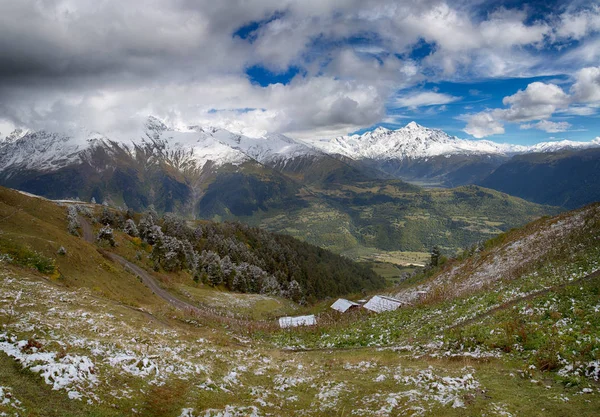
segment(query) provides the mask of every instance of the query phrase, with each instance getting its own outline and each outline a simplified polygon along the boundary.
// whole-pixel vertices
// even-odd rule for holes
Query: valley
[[[0,0],[0,417],[596,417],[600,416],[600,7],[599,1],[339,0],[118,1]]]
[[[270,415],[330,415],[338,410],[357,410],[362,415],[534,415],[595,414],[600,393],[598,382],[600,267],[600,206],[594,205],[555,217],[547,217],[500,235],[471,253],[399,285],[367,292],[388,294],[407,302],[400,310],[370,315],[360,311],[344,316],[332,314],[331,297],[303,306],[279,296],[237,293],[195,282],[189,270],[171,271],[153,266],[148,249],[139,258],[140,242],[115,228],[115,247],[67,234],[67,206],[77,202],[61,204],[1,189],[1,248],[0,351],[3,402],[0,411],[25,416],[31,409],[48,416],[77,415],[257,416]],[[275,317],[315,313],[320,318],[316,327],[279,330]],[[130,268],[123,267],[117,255],[142,269],[166,292],[195,308],[166,301]],[[105,216],[103,206],[86,204],[93,217]],[[396,262],[426,259],[415,253],[396,256]],[[81,234],[94,237],[101,226],[90,223],[93,232],[83,225]],[[67,255],[56,254],[61,245]],[[92,221],[84,215],[82,225]],[[41,406],[38,397],[48,399]],[[135,213],[136,224],[143,218]]]
[[[174,212],[189,219],[234,220],[292,236],[348,256],[370,253],[373,261],[378,253],[409,252],[428,253],[434,245],[439,245],[445,253],[452,255],[467,247],[543,215],[554,215],[564,208],[539,205],[474,185],[463,185],[456,188],[422,188],[392,177],[405,175],[386,168],[392,158],[413,173],[408,180],[449,182],[437,177],[449,168],[461,170],[470,180],[456,182],[460,185],[481,179],[466,167],[481,160],[506,162],[512,153],[555,149],[546,144],[530,148],[502,146],[484,141],[468,141],[450,137],[443,132],[412,123],[396,131],[380,129],[361,136],[307,144],[279,135],[251,138],[214,128],[191,127],[177,130],[150,116],[136,139],[118,138],[112,139],[96,133],[79,131],[65,135],[23,132],[0,144],[0,184],[56,199],[77,198],[86,201],[108,202],[113,206],[142,211],[153,205],[159,212]],[[562,148],[592,146],[588,144],[567,143]],[[414,164],[426,164],[429,168],[422,172]],[[386,154],[383,150],[388,148],[396,150]]]

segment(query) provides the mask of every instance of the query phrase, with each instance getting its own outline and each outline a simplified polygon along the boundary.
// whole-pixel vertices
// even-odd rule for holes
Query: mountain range
[[[422,184],[449,187],[482,182],[491,172],[515,156],[539,153],[550,153],[581,150],[600,147],[600,137],[589,142],[559,141],[538,143],[531,146],[500,144],[486,140],[466,140],[451,136],[441,130],[427,128],[411,121],[404,127],[397,130],[391,130],[381,127],[361,135],[343,136],[328,140],[311,141],[312,145],[330,154],[341,155],[359,161],[397,178]]]
[[[250,137],[218,128],[201,126],[173,127],[154,117],[149,117],[138,130],[127,135],[98,133],[81,129],[61,133],[41,131],[15,131],[0,142],[0,184],[53,199],[74,198],[103,201],[141,211],[153,204],[159,212],[174,212],[191,219],[236,220],[291,235],[342,253],[364,247],[390,251],[398,250],[425,251],[436,242],[453,251],[542,215],[559,211],[550,204],[570,208],[600,199],[600,191],[593,180],[599,159],[600,138],[590,142],[547,142],[528,147],[460,139],[412,122],[397,131],[379,128],[361,135],[345,136],[327,140],[300,141],[278,134]],[[572,163],[561,163],[584,154],[586,169],[572,170]],[[481,188],[478,184],[529,200],[533,203]],[[537,176],[529,175],[527,166],[534,163]],[[556,190],[549,195],[539,192],[550,187]],[[557,189],[555,177],[565,179]],[[423,189],[417,185],[437,186]]]
[[[63,133],[16,130],[0,141],[0,171],[25,170],[53,171],[77,162],[84,162],[94,150],[100,147],[108,148],[117,146],[134,158],[138,152],[151,150],[154,154],[179,169],[201,169],[209,162],[216,167],[228,164],[239,165],[247,161],[255,161],[262,164],[284,168],[289,162],[299,158],[320,158],[328,156],[356,161],[371,162],[377,161],[381,170],[387,173],[386,162],[429,161],[440,156],[448,159],[459,156],[497,158],[501,159],[523,154],[556,152],[600,147],[600,137],[588,142],[560,141],[539,143],[531,146],[500,144],[486,140],[466,140],[451,136],[438,129],[431,129],[412,122],[395,131],[380,127],[360,135],[343,136],[330,139],[299,141],[280,134],[267,134],[260,137],[250,137],[214,127],[189,126],[184,128],[171,127],[150,115],[140,130],[127,136],[120,134],[113,137],[84,129],[72,129]]]

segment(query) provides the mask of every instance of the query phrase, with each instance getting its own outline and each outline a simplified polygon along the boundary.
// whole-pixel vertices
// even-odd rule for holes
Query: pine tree
[[[101,242],[103,241],[107,241],[111,246],[115,246],[115,242],[114,237],[113,230],[109,225],[105,225],[105,226],[101,228],[97,236],[97,240]]]
[[[304,298],[304,294],[302,288],[299,283],[295,280],[291,280],[293,281],[290,281],[286,290],[286,297],[292,299],[293,301],[301,303],[302,302]]]
[[[115,218],[113,214],[108,207],[109,206],[103,206],[101,215],[99,220],[101,224],[105,225],[109,225],[113,226],[115,222]]]
[[[129,236],[136,237],[139,235],[138,230],[136,226],[134,221],[132,219],[128,219],[125,223],[124,230],[125,234],[126,232]]]
[[[81,226],[78,218],[78,214],[77,207],[75,206],[69,206],[67,210],[68,230],[69,233],[75,236],[79,236],[79,234],[78,230]]]
[[[138,232],[141,238],[150,244],[153,244],[148,241],[148,237],[152,229],[155,225],[154,221],[152,216],[145,214],[140,220],[138,226]]]
[[[156,225],[154,225],[146,232],[145,239],[148,244],[153,245],[157,244],[162,240],[163,236],[162,230],[160,226]]]
[[[260,292],[263,294],[278,296],[281,295],[281,287],[278,281],[274,276],[271,275],[263,280]]]
[[[434,246],[431,252],[431,257],[430,264],[432,267],[436,267],[439,265],[439,261],[441,256],[441,252],[439,247],[437,246],[438,245]]]

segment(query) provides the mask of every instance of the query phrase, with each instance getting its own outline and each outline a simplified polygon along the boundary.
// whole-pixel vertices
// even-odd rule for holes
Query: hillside
[[[479,183],[483,186],[491,188],[541,204],[545,204],[573,209],[593,202],[600,201],[600,149],[588,149],[577,151],[566,151],[554,153],[541,153],[516,156],[509,161],[501,165]]]
[[[485,240],[511,228],[519,226],[544,215],[557,213],[559,209],[538,205],[491,190],[474,186],[468,186],[451,189],[421,189],[398,180],[389,180],[330,185],[326,187],[307,187],[310,192],[303,197],[306,205],[298,209],[282,211],[258,212],[241,220],[280,233],[286,233],[319,246],[350,255],[354,253],[376,253],[394,251],[429,252],[434,245],[440,245],[446,253],[452,254],[477,242]]]
[[[600,205],[544,219],[501,235],[424,277],[416,276],[389,293],[412,301],[400,310],[376,315],[333,316],[324,302],[304,311],[275,296],[233,293],[194,283],[187,271],[166,271],[160,262],[155,271],[146,244],[121,232],[113,233],[117,244],[86,242],[86,227],[79,229],[83,237],[68,235],[66,206],[2,189],[0,211],[2,258],[0,265],[0,362],[1,392],[0,411],[11,415],[80,416],[91,415],[206,416],[323,415],[357,409],[361,415],[467,416],[492,415],[594,416],[600,402],[599,370],[600,242]],[[142,268],[165,290],[196,308],[180,307],[149,291],[134,269],[122,267],[115,254]],[[319,312],[319,325],[311,329],[276,330],[272,314],[284,315]],[[255,249],[254,238],[262,234],[243,226],[202,224],[203,233],[233,233]],[[99,217],[121,213],[88,205]],[[168,217],[161,223],[166,232],[179,224]],[[132,216],[138,226],[150,214]],[[61,245],[67,250],[63,256],[56,252]]]
[[[152,209],[140,216],[131,211],[119,211],[96,205],[70,204],[69,208],[68,224],[61,230],[54,230],[55,233],[65,235],[67,230],[76,235],[82,234],[91,245],[107,226],[107,238],[102,240],[113,251],[128,258],[143,268],[153,269],[158,272],[186,274],[192,285],[192,280],[215,287],[221,286],[244,293],[259,293],[285,297],[302,302],[364,290],[381,288],[383,280],[368,269],[338,255],[287,236],[277,235],[237,223],[223,223],[203,222],[190,227],[185,220],[169,213],[161,218]],[[10,215],[5,221],[1,243],[8,249],[14,247],[14,251],[36,251],[39,245],[29,242],[28,228],[13,224]],[[20,212],[22,204],[33,205],[41,199],[23,195],[15,191],[1,188],[0,199],[5,206],[5,212]],[[62,264],[70,255],[56,260],[56,273],[65,275],[70,263]],[[41,248],[40,255],[52,260],[58,248],[48,252],[49,246]],[[38,221],[44,221],[42,208],[38,208]],[[52,202],[45,202],[53,212],[57,211]],[[10,238],[25,234],[25,239]],[[65,222],[57,215],[58,224]],[[51,242],[61,242],[56,236]],[[40,237],[31,230],[31,236]],[[91,224],[95,224],[95,231],[91,229]]]

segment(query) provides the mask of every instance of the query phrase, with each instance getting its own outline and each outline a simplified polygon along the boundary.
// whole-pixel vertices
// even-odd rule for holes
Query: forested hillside
[[[587,149],[578,151],[565,151],[553,153],[537,153],[516,156],[499,167],[480,183],[484,186],[501,191],[533,202],[572,209],[600,200],[600,149]]]
[[[244,293],[257,293],[283,296],[302,303],[326,297],[379,288],[384,285],[384,280],[368,268],[329,251],[298,240],[289,236],[279,235],[235,222],[218,223],[205,221],[190,227],[185,220],[171,213],[165,214],[161,219],[154,210],[149,210],[140,217],[131,212],[116,212],[104,206],[101,213],[95,220],[102,225],[120,229],[134,237],[139,237],[150,252],[149,256],[156,270],[163,270],[168,272],[189,271],[195,281],[215,286],[223,286],[231,290]],[[139,217],[137,225],[133,219]]]

